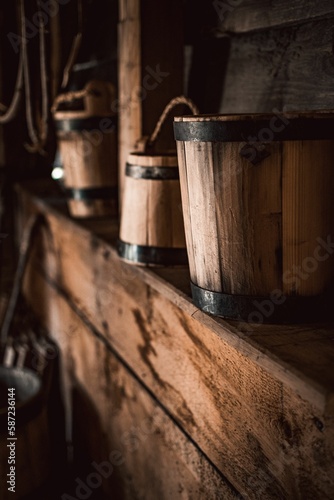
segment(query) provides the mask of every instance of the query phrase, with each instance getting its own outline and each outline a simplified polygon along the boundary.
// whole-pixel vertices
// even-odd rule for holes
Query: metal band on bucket
[[[117,198],[118,194],[118,189],[115,185],[114,187],[106,187],[84,188],[66,188],[65,192],[68,198],[78,201],[96,200],[96,199],[100,200],[113,199]]]
[[[305,323],[318,322],[325,319],[333,318],[333,294],[328,297],[322,295],[314,296],[282,296],[276,304],[271,296],[249,296],[228,294],[206,290],[198,286],[191,282],[191,287],[192,295],[195,305],[205,312],[228,319],[239,320],[247,322],[260,324]]]
[[[168,167],[156,166],[150,167],[135,165],[129,164],[131,163],[126,163],[126,176],[136,179],[159,180],[179,180],[179,170],[177,166],[173,167]]]
[[[236,120],[227,120],[197,121],[174,121],[174,136],[176,141],[213,142],[249,142],[251,137],[255,141],[266,142],[257,138],[260,130],[272,132],[273,138],[268,142],[275,141],[312,140],[334,140],[334,117],[319,117],[315,118],[297,117],[290,117],[284,114],[278,114],[259,119],[254,114],[254,119],[243,119],[242,116]],[[275,123],[273,127],[273,120]]]
[[[68,132],[73,131],[94,131],[98,130],[104,133],[109,133],[116,129],[117,120],[115,116],[92,116],[85,118],[79,118],[57,119],[55,121],[55,125],[56,131]],[[107,127],[106,121],[108,121],[108,125]]]
[[[188,263],[187,250],[184,248],[175,248],[159,247],[139,245],[127,243],[118,239],[117,246],[118,255],[124,259],[138,263],[160,265],[184,265]]]

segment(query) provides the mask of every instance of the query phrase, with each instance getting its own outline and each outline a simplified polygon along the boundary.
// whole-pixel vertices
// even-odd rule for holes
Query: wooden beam
[[[198,500],[205,498],[222,498],[229,500],[241,497],[175,423],[160,404],[153,398],[100,334],[74,311],[67,299],[51,284],[44,279],[41,274],[33,272],[37,294],[30,298],[35,307],[43,303],[48,305],[43,308],[42,319],[61,349],[62,360],[71,375],[71,390],[73,394],[74,434],[74,454],[86,474],[79,476],[84,483],[89,474],[97,471],[93,464],[104,464],[105,479],[101,488],[107,497],[122,500],[138,498],[179,498],[182,491],[187,492],[187,498]],[[82,455],[87,456],[83,464]]]
[[[46,215],[52,235],[41,247],[25,283],[25,293],[39,315],[48,323],[52,315],[52,301],[47,293],[40,293],[40,276],[64,297],[72,308],[94,327],[103,341],[131,367],[140,381],[160,402],[197,445],[242,495],[257,499],[260,487],[265,498],[303,496],[308,495],[330,497],[334,491],[332,454],[334,448],[333,403],[334,379],[332,367],[333,351],[333,328],[329,326],[250,326],[216,319],[196,309],[188,295],[179,290],[187,279],[187,270],[163,270],[155,272],[130,266],[120,261],[109,242],[117,233],[108,220],[99,226],[103,240],[89,230],[92,221],[79,225],[39,199],[22,192],[20,198],[26,215],[32,210],[42,210]]]

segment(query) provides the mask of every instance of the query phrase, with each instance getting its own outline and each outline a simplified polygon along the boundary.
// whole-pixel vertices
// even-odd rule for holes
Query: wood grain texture
[[[187,152],[193,147],[196,151],[194,156],[186,155],[189,187],[190,206],[195,205],[190,217],[190,222],[195,255],[195,283],[201,287],[220,292],[248,295],[267,294],[281,285],[281,265],[277,260],[277,249],[281,248],[281,163],[280,144],[269,146],[271,156],[254,167],[248,160],[240,158],[240,143],[184,143]],[[202,181],[192,173],[199,167],[203,176],[209,177],[212,170],[214,178],[211,183]],[[201,192],[201,201],[196,197],[195,188]],[[211,232],[202,230],[211,227]],[[196,247],[201,243],[200,249]]]
[[[297,2],[293,2],[286,0],[280,0],[276,1],[270,0],[227,0],[226,2],[222,1],[213,4],[220,21],[220,29],[240,33],[255,30],[265,29],[277,26],[296,24],[318,18],[327,17],[334,14],[334,6],[332,0],[326,0],[318,4],[310,0],[302,0]]]
[[[121,500],[187,498],[200,499],[204,497],[215,499],[229,499],[239,498],[236,491],[212,465],[122,362],[107,342],[73,311],[68,300],[43,279],[41,275],[35,275],[38,293],[33,300],[36,306],[46,296],[48,307],[43,309],[42,319],[59,345],[62,353],[64,365],[70,369],[71,384],[74,394],[73,407],[76,439],[80,441],[79,446],[88,456],[88,472],[94,472],[93,461],[98,464],[115,459],[113,470],[109,478],[105,479],[101,488],[106,496]],[[95,432],[90,435],[87,431],[88,424]]]
[[[326,242],[331,241],[334,235],[334,221],[332,216],[334,209],[333,189],[334,181],[332,162],[328,158],[333,158],[334,150],[334,141],[302,141],[298,142],[292,141],[283,144],[283,179],[282,190],[283,218],[282,222],[283,234],[283,277],[283,292],[291,294],[316,295],[332,287],[334,272],[331,259],[332,249],[326,249],[326,245],[319,245],[319,241]]]
[[[210,291],[239,295],[270,297],[273,292],[304,297],[330,293],[334,274],[333,250],[330,246],[334,232],[334,223],[331,215],[334,210],[333,192],[334,182],[332,165],[334,157],[334,142],[326,140],[320,141],[279,141],[280,137],[274,123],[279,119],[274,115],[207,115],[192,117],[178,117],[175,121],[188,126],[186,134],[191,130],[206,131],[209,136],[214,124],[225,124],[229,131],[237,120],[255,124],[254,137],[248,139],[244,127],[244,142],[226,142],[222,139],[199,141],[195,132],[195,139],[189,139],[178,145],[181,185],[183,192],[183,208],[186,218],[187,239],[191,247],[190,274],[195,285]],[[286,128],[296,119],[310,115],[297,114],[286,114],[279,130]],[[328,117],[328,113],[313,114],[321,127],[322,117]],[[272,136],[271,142],[265,139]]]
[[[140,138],[142,134],[141,124],[142,122],[142,108],[139,103],[134,101],[133,91],[141,82],[142,67],[141,40],[140,7],[140,0],[120,0],[119,5],[120,19],[118,37],[119,66],[118,70],[119,89],[119,170],[120,198],[122,198],[125,167],[128,155],[133,149],[135,144]]]
[[[334,69],[332,47],[333,19],[329,18],[296,26],[268,30],[258,33],[241,35],[232,39],[230,55],[227,70],[222,101],[219,112],[226,113],[271,112],[274,108],[292,110],[333,109],[334,105],[333,83]]]
[[[196,278],[196,270],[195,261],[193,240],[191,228],[190,207],[188,187],[188,182],[187,169],[185,168],[186,162],[185,145],[179,141],[176,142],[177,148],[177,152],[179,164],[182,168],[179,168],[180,182],[182,204],[182,208],[184,223],[186,243],[189,264],[190,270],[190,277],[193,282]]]
[[[331,401],[331,391],[334,384],[334,378],[328,364],[328,357],[332,354],[328,350],[328,342],[333,335],[333,325],[325,324],[293,326],[285,325],[248,325],[244,323],[228,322],[203,313],[194,306],[190,298],[189,277],[188,270],[167,268],[151,270],[127,266],[120,261],[113,246],[118,236],[118,227],[115,220],[86,219],[73,221],[68,219],[64,201],[50,196],[54,187],[44,181],[34,181],[22,186],[17,186],[19,197],[19,217],[21,228],[30,213],[42,212],[46,214],[49,222],[56,232],[59,243],[55,245],[55,239],[45,238],[45,244],[48,249],[40,263],[48,258],[47,268],[56,281],[62,283],[61,262],[65,259],[64,263],[70,260],[71,253],[80,257],[72,268],[72,272],[65,275],[70,290],[76,290],[75,296],[79,297],[82,293],[86,298],[81,304],[95,304],[95,292],[90,286],[89,282],[95,283],[95,275],[107,278],[103,271],[109,268],[108,262],[111,258],[117,272],[111,279],[111,283],[119,283],[125,288],[133,279],[138,279],[155,290],[187,314],[193,317],[220,338],[265,369],[270,371],[282,382],[290,387],[305,399],[314,403],[323,410]],[[304,349],[308,352],[305,339],[319,342],[318,359],[322,359],[318,366],[303,362]],[[93,260],[97,259],[95,268],[91,269],[92,255],[96,247],[100,248]],[[275,354],[275,345],[282,343],[279,358]],[[87,288],[79,289],[86,281]],[[257,338],[255,345],[250,339]],[[285,365],[285,354],[289,362]],[[100,264],[100,269],[95,270]],[[287,340],[291,337],[291,343]]]
[[[214,147],[211,143],[186,142],[184,145],[185,151],[185,164],[179,167],[186,169],[188,195],[189,205],[189,216],[191,223],[193,249],[195,270],[191,272],[197,277],[194,282],[207,289],[221,291],[221,280],[220,265],[219,244],[217,230],[217,220],[214,208],[215,204],[214,171],[213,158],[212,151]]]
[[[87,317],[100,334],[135,371],[138,377],[163,405],[240,493],[248,498],[259,498],[259,490],[263,498],[331,498],[333,494],[333,416],[332,327],[262,327],[254,325],[250,331],[239,324],[217,320],[196,309],[188,298],[151,271],[130,267],[118,260],[113,249],[106,243],[57,213],[54,209],[47,209],[47,215],[54,238],[56,254],[37,259],[48,281],[66,297],[69,303]],[[32,302],[36,296],[36,312],[50,320],[52,305],[47,293],[39,292],[42,287],[38,272],[31,267],[31,275],[26,280],[25,289]],[[32,201],[26,200],[26,213]]]
[[[180,183],[178,179],[164,180],[137,178],[127,175],[124,181],[124,189],[121,212],[120,239],[124,242],[135,245],[140,245],[169,248],[186,248],[181,202]],[[152,168],[157,170],[161,167],[178,169],[177,155],[153,156],[142,154],[130,154],[128,160],[128,165]]]

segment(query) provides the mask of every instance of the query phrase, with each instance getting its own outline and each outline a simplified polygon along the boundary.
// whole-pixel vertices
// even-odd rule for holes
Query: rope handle
[[[60,103],[70,102],[76,99],[81,99],[86,97],[90,95],[91,96],[99,97],[103,98],[107,96],[110,101],[114,95],[114,87],[111,82],[93,79],[86,83],[85,87],[81,90],[69,91],[65,93],[60,94],[56,97],[54,101],[51,109],[52,113],[56,112]]]
[[[65,102],[70,102],[76,99],[80,99],[85,97],[89,94],[93,92],[92,91],[87,89],[88,88],[84,88],[84,89],[76,91],[70,91],[66,93],[60,94],[56,97],[54,101],[51,109],[52,113],[56,112],[58,108],[58,105]]]
[[[162,113],[158,121],[152,134],[148,139],[146,144],[147,148],[152,147],[156,141],[158,136],[165,121],[168,115],[173,108],[180,104],[184,104],[188,106],[191,111],[194,115],[199,114],[199,109],[191,99],[186,97],[184,95],[173,98],[165,108]]]

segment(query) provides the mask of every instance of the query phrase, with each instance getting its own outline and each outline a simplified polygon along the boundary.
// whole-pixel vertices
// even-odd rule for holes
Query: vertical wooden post
[[[120,194],[122,194],[125,164],[127,156],[137,142],[142,136],[150,134],[164,107],[172,98],[183,93],[183,42],[182,3],[177,0],[162,0],[158,2],[154,0],[119,0],[119,92],[118,111],[120,116],[119,125],[119,154]]]

